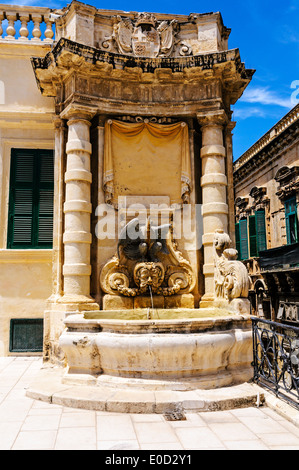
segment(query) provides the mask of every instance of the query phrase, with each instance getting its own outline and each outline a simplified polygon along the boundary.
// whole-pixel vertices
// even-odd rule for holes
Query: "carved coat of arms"
[[[149,13],[140,13],[134,23],[131,19],[118,17],[118,22],[115,24],[112,36],[103,41],[102,46],[110,49],[112,41],[116,43],[118,51],[123,54],[129,54],[138,57],[147,57],[168,56],[171,52],[174,45],[175,30],[176,20],[170,22],[166,21],[158,22],[153,14]]]

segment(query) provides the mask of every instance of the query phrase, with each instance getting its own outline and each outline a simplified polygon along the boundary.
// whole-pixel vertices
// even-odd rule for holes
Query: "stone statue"
[[[247,298],[249,289],[249,276],[246,268],[244,264],[236,259],[238,254],[237,250],[230,248],[231,242],[229,235],[220,230],[215,231],[213,246],[214,248],[215,272],[215,295],[216,299],[222,299],[230,301],[239,298]]]

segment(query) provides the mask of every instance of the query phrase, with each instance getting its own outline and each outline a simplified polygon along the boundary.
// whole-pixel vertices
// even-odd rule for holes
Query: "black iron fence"
[[[260,385],[269,389],[281,398],[285,399],[292,405],[299,409],[299,328],[266,320],[256,317],[252,317],[253,339],[253,355],[254,381]]]

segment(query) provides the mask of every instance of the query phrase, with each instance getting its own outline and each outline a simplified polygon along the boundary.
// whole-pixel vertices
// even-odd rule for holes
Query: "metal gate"
[[[260,385],[267,388],[273,392],[279,397],[284,399],[294,406],[299,409],[299,328],[254,317],[252,317],[253,339],[253,355],[254,381]]]

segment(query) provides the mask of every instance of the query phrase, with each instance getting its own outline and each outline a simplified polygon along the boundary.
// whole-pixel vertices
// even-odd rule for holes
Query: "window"
[[[240,220],[238,224],[236,224],[236,249],[238,250],[239,254],[238,258],[242,260],[248,259],[248,237],[247,222],[247,218],[245,218]]]
[[[41,352],[43,349],[43,319],[11,319],[10,324],[10,343],[9,348],[10,352]]]
[[[291,244],[299,242],[298,241],[298,232],[297,209],[296,198],[295,196],[285,201],[285,214],[286,226],[287,244]]]
[[[11,160],[9,206],[8,223],[8,232],[7,247],[11,249],[23,248],[52,248],[53,228],[53,209],[54,187],[54,162],[52,150],[30,150],[12,149]]]
[[[249,237],[250,253],[250,257],[258,257],[260,252],[267,249],[266,231],[265,216],[265,212],[263,209],[255,212],[255,214],[249,217]]]

